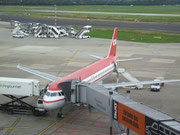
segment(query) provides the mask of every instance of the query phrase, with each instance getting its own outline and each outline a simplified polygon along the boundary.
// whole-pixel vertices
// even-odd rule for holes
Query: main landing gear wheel
[[[63,118],[64,117],[62,112],[62,108],[61,107],[57,115],[58,118]]]
[[[64,117],[63,113],[58,113],[57,116],[59,118],[64,118]]]

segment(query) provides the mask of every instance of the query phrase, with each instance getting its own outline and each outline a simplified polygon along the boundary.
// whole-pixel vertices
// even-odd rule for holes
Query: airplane
[[[57,77],[46,73],[41,72],[18,65],[17,68],[41,77],[46,79],[52,81],[52,84],[50,84],[44,96],[43,97],[43,104],[45,109],[50,111],[51,110],[60,109],[61,112],[61,110],[65,104],[66,94],[65,96],[64,90],[60,87],[57,85],[68,80],[71,80],[79,78],[82,82],[94,83],[102,80],[108,77],[111,73],[116,71],[117,69],[117,63],[120,62],[134,60],[143,59],[141,58],[119,59],[117,55],[116,56],[117,38],[118,29],[117,26],[114,30],[114,32],[110,46],[109,52],[107,56],[105,58],[98,56],[93,55],[91,56],[95,57],[100,60],[85,67],[69,75],[62,78]],[[167,82],[175,82],[180,81],[180,79],[178,80],[171,80],[151,81],[129,82],[116,83],[112,84],[101,84],[106,88],[112,88],[114,89],[120,87],[124,87],[135,86],[141,84],[149,84]],[[62,113],[63,112],[59,113],[62,114]]]

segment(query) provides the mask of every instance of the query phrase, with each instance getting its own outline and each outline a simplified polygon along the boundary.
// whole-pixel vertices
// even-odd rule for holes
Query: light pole
[[[56,17],[56,4],[54,0],[54,6],[55,16],[54,25],[57,26],[57,23],[56,20],[57,22]]]

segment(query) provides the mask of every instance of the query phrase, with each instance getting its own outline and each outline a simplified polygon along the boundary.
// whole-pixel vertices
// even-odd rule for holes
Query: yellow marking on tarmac
[[[178,117],[177,118],[176,120],[180,122],[180,116]]]
[[[72,58],[66,58],[67,61],[72,61],[74,59]]]
[[[33,100],[31,105],[33,105],[39,97],[37,96],[35,96]]]
[[[12,127],[8,128],[3,128],[8,130],[11,129],[20,129],[29,128],[31,127]]]
[[[39,120],[42,122],[55,122],[52,120]]]
[[[66,68],[71,61],[72,61],[75,56],[79,51],[80,50],[76,50],[72,55],[71,57],[67,58],[66,57],[67,63],[66,61],[61,71],[60,70],[57,74],[59,77],[60,73],[61,73],[65,70],[63,69],[67,69]]]
[[[10,128],[14,128],[21,119],[21,117],[18,117],[15,122],[14,122]],[[8,130],[5,134],[5,135],[9,135],[13,129],[8,129]]]
[[[54,122],[49,126],[48,127],[38,134],[38,135],[42,135],[44,133],[50,128],[59,123],[59,121],[63,120],[62,119],[62,118]]]

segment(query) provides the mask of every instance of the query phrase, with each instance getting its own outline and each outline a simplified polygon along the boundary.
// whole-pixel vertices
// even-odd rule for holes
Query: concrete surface
[[[41,83],[41,87],[43,87],[50,82],[43,79],[20,70],[16,68],[16,64],[21,64],[26,67],[32,68],[58,76],[62,77],[87,65],[97,60],[88,56],[91,54],[102,56],[106,56],[109,48],[110,40],[106,39],[95,39],[95,38],[80,40],[70,38],[54,39],[39,39],[31,37],[20,39],[16,38],[12,38],[9,24],[0,21],[0,76],[5,77],[32,78],[38,79]],[[37,117],[30,115],[7,114],[3,112],[0,112],[0,135],[50,135],[55,135],[60,134],[64,135],[68,134],[77,135],[82,135],[89,134],[94,135],[109,134],[108,124],[109,120],[107,116],[99,112],[88,113],[87,107],[67,104],[64,109],[65,118],[59,120],[55,117],[53,112],[49,113],[45,116]],[[118,42],[117,53],[121,58],[138,57],[143,57],[143,60],[123,62],[119,64],[128,70],[132,74],[140,80],[151,80],[162,75],[166,79],[180,79],[180,43],[166,44],[152,44],[120,41]],[[151,106],[176,118],[180,118],[180,105],[179,107],[180,99],[180,83],[170,83],[172,84],[167,84],[162,88],[160,92],[152,92],[147,88],[140,90],[131,90],[131,98],[135,100]],[[115,74],[112,74],[105,82],[115,82]],[[9,100],[1,95],[0,95],[0,104]],[[26,99],[30,104],[34,104],[34,98]],[[126,89],[118,89],[121,94],[125,95]],[[119,81],[126,81],[122,76]],[[117,130],[113,130],[115,135],[116,131]]]

